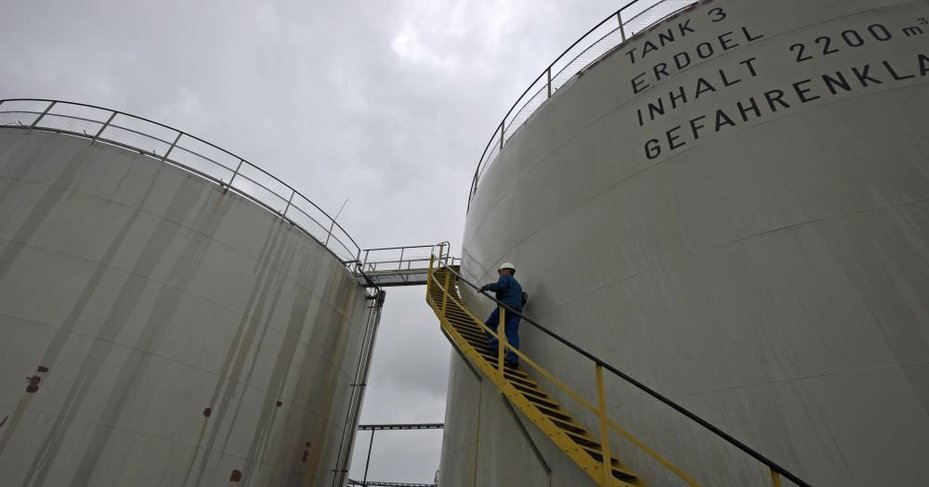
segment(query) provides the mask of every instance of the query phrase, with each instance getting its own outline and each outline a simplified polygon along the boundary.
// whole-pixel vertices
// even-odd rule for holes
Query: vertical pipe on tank
[[[350,398],[343,427],[342,440],[340,445],[333,477],[332,487],[340,487],[344,486],[352,453],[357,426],[369,371],[372,354],[383,306],[386,296],[386,292],[379,289],[374,296],[368,298],[374,300],[374,304],[369,307],[368,321],[360,352]]]

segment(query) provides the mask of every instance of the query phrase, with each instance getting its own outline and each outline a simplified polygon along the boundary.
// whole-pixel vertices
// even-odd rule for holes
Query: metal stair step
[[[482,347],[479,348],[476,348],[476,351],[489,362],[494,365],[498,362],[498,357]]]
[[[541,412],[547,416],[551,418],[555,418],[559,419],[563,421],[573,421],[572,417],[559,410],[555,410],[536,404],[535,407]]]
[[[464,332],[456,329],[457,332],[462,335],[465,339],[469,340],[473,340],[483,346],[486,346],[486,338],[469,332]]]
[[[519,383],[528,387],[536,388],[541,390],[537,383],[528,377],[522,377],[510,374],[507,370],[504,375],[509,380],[515,383]]]
[[[602,462],[603,456],[599,449],[599,443],[597,448],[593,449],[589,447],[583,447],[586,452],[595,460],[598,462]],[[619,461],[615,458],[611,458],[611,465],[615,466],[619,465]]]
[[[483,346],[484,345],[476,340],[476,339],[472,338],[464,337],[465,341],[468,342],[469,345],[476,350],[480,350]]]
[[[462,313],[457,313],[453,310],[450,309],[446,311],[447,318],[454,323],[459,323],[463,325],[470,326],[471,319],[466,314]]]
[[[593,439],[586,435],[582,435],[569,432],[567,432],[568,436],[576,443],[582,446],[592,449],[596,450],[600,450],[601,446],[600,442]]]
[[[472,319],[465,315],[458,315],[452,312],[448,312],[448,319],[452,322],[457,324],[457,326],[468,329],[476,330],[477,327],[473,325]]]
[[[456,327],[456,331],[460,333],[463,336],[473,338],[479,340],[486,345],[486,336],[480,334],[470,330],[461,329]]]
[[[465,311],[456,305],[451,306],[447,307],[446,312],[448,314],[457,317],[462,317],[470,320],[472,316]]]
[[[582,427],[572,422],[567,422],[557,419],[553,418],[549,418],[554,424],[566,432],[587,435],[587,431]]]
[[[462,321],[458,321],[456,328],[474,333],[481,334],[485,333],[483,328],[479,326],[474,324],[473,321],[462,319]]]
[[[460,319],[456,318],[451,318],[450,321],[455,328],[463,332],[467,332],[479,334],[483,334],[483,331],[474,326],[463,318]]]
[[[638,476],[632,472],[625,469],[616,458],[611,458],[611,468],[613,477],[622,480],[633,480],[638,479]],[[602,463],[603,454],[598,451],[594,451],[584,446],[584,450],[595,460]]]
[[[531,380],[531,378],[524,372],[518,369],[515,369],[511,367],[505,366],[504,369],[504,373],[506,377],[513,376],[526,380]],[[492,360],[490,356],[484,356],[489,361],[492,368],[497,369],[498,358],[495,354],[492,358]]]
[[[540,387],[526,374],[510,368],[505,368],[504,376],[508,380],[520,391],[538,395],[541,397],[548,397]],[[480,355],[493,365],[495,369],[498,361],[498,356],[493,355],[482,346],[475,346],[475,348]],[[469,343],[474,345],[469,339]]]
[[[535,388],[525,386],[514,381],[510,381],[513,386],[518,390],[525,395],[532,395],[539,398],[544,400],[551,401],[551,399],[545,392]]]

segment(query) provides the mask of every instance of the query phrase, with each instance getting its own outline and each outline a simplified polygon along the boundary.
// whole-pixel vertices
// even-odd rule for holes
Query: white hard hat
[[[498,270],[501,269],[509,269],[513,271],[514,273],[516,272],[516,268],[514,264],[507,262],[505,262],[499,266]]]

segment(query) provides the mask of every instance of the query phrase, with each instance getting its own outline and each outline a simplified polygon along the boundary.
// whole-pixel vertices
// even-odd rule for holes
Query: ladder
[[[504,396],[600,486],[619,487],[643,487],[647,484],[631,469],[612,454],[609,447],[607,424],[613,422],[605,419],[605,398],[601,395],[598,409],[569,390],[561,389],[599,413],[601,420],[600,439],[596,438],[574,419],[569,411],[545,391],[527,371],[504,366],[503,355],[506,344],[505,333],[500,333],[499,353],[492,353],[486,348],[487,329],[482,320],[472,314],[459,297],[456,286],[458,266],[440,265],[431,266],[427,283],[427,301],[439,318],[443,332],[455,347],[486,377],[502,392]],[[689,485],[698,486],[694,480],[633,438],[633,443],[677,474]],[[524,368],[528,365],[556,385],[561,383],[518,351]],[[613,423],[609,425],[630,440],[630,435]],[[597,382],[602,393],[602,370]]]

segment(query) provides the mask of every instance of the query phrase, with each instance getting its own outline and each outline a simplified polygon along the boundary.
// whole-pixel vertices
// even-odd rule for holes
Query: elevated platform
[[[449,242],[442,242],[434,245],[405,246],[373,248],[363,250],[355,270],[356,277],[363,286],[376,288],[407,286],[418,286],[427,284],[431,256],[440,256],[443,265],[457,266],[459,259],[449,256]]]
[[[428,276],[428,268],[415,268],[411,269],[390,269],[371,272],[356,273],[363,284],[369,287],[386,287],[409,286],[426,285]]]

